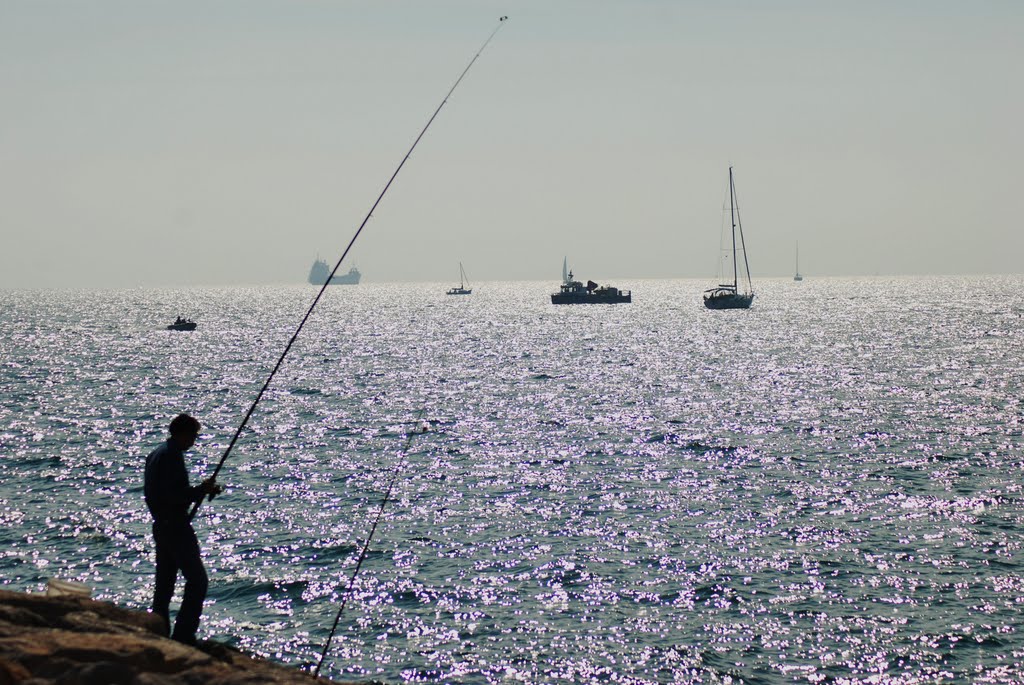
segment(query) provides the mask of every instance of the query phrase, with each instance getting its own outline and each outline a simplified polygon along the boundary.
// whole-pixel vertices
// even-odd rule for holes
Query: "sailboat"
[[[754,298],[737,199],[732,167],[729,167],[729,185],[731,229],[731,255],[733,279],[731,283],[721,283],[716,287],[705,291],[703,299],[705,306],[709,309],[746,309],[750,307]],[[739,229],[739,251],[743,252],[743,263],[746,276],[746,288],[741,293],[740,288],[737,249],[737,229]]]
[[[448,295],[468,295],[472,293],[472,288],[465,288],[467,280],[461,261],[460,264],[460,286],[450,288],[447,292]]]
[[[803,280],[803,276],[800,274],[799,267],[799,248],[797,242],[796,247],[795,275],[793,280],[798,282]]]

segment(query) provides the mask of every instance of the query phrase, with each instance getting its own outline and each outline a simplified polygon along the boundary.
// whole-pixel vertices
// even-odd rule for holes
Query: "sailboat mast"
[[[733,283],[734,291],[738,291],[737,261],[736,244],[736,216],[735,197],[733,179],[733,169],[730,165],[729,170],[730,196],[730,209],[732,229],[732,247],[733,265],[734,279]]]

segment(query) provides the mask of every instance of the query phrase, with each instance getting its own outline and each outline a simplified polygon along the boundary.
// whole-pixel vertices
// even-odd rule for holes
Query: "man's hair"
[[[186,413],[182,413],[177,416],[170,422],[169,431],[172,436],[185,435],[194,435],[199,433],[201,425],[199,421]]]

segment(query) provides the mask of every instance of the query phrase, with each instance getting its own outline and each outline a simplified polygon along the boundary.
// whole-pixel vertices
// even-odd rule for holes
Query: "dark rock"
[[[133,685],[136,670],[125,664],[102,661],[95,663],[90,663],[63,674],[56,679],[56,685]]]
[[[17,663],[11,662],[4,659],[0,659],[0,685],[14,685],[23,681],[30,677],[31,674],[24,667]]]
[[[168,639],[163,619],[151,613],[123,609],[108,603],[77,597],[51,597],[0,590],[0,685],[211,685],[250,685],[331,682],[315,679],[308,673],[249,656],[234,648],[209,640],[192,647]]]

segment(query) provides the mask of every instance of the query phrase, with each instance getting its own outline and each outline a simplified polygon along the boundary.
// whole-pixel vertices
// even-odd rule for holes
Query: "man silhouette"
[[[156,575],[152,611],[162,617],[172,638],[183,643],[194,645],[203,605],[208,587],[208,577],[201,559],[198,541],[189,518],[189,506],[208,495],[218,494],[223,490],[211,476],[198,486],[190,486],[183,453],[193,446],[200,430],[200,422],[188,414],[179,414],[169,425],[170,438],[150,453],[146,460],[144,480],[145,501],[153,518],[153,533],[156,551]],[[170,605],[179,570],[185,578],[184,596],[175,621],[173,634],[170,630]]]

